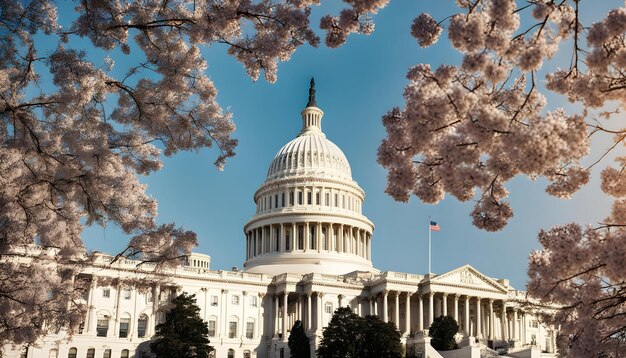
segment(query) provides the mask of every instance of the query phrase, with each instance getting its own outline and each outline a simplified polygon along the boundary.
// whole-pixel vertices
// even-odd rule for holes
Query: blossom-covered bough
[[[502,230],[514,213],[506,200],[508,193],[504,184],[517,175],[547,178],[550,182],[546,190],[549,195],[567,198],[589,181],[590,169],[609,153],[626,141],[626,130],[623,122],[618,122],[626,106],[626,5],[613,9],[599,22],[584,25],[580,18],[582,6],[593,6],[593,1],[505,0],[458,0],[461,12],[438,22],[427,14],[421,14],[414,21],[411,32],[422,47],[434,44],[447,23],[448,41],[464,56],[459,66],[443,65],[435,69],[421,63],[408,71],[404,109],[394,108],[382,118],[388,134],[379,147],[378,160],[388,171],[387,193],[398,201],[408,201],[412,193],[426,203],[438,203],[447,192],[462,201],[477,200],[472,215],[475,227],[490,231]],[[571,357],[617,357],[626,355],[626,174],[626,158],[618,157],[616,167],[604,168],[601,175],[603,191],[616,198],[611,214],[600,227],[583,229],[579,224],[560,226],[540,233],[539,240],[543,249],[530,254],[528,291],[543,303],[563,307],[548,321],[561,329],[557,339],[559,355]],[[582,103],[584,111],[568,115],[563,109],[548,106],[538,84],[538,72],[546,60],[552,58],[559,50],[571,53],[571,63],[551,71],[545,78],[545,89],[567,96],[568,101]],[[614,134],[615,144],[590,166],[583,167],[580,160],[588,154],[590,142],[599,133]]]
[[[50,0],[0,0],[0,343],[31,344],[43,335],[63,328],[72,336],[85,316],[85,307],[80,298],[89,285],[78,274],[93,258],[82,243],[81,232],[85,225],[114,223],[131,237],[128,247],[115,257],[128,256],[158,267],[176,262],[196,244],[195,234],[171,224],[156,225],[157,203],[149,195],[137,175],[147,175],[162,168],[161,155],[170,156],[180,151],[216,147],[219,153],[214,165],[221,169],[237,145],[230,113],[224,111],[216,101],[217,89],[205,73],[207,65],[200,52],[201,46],[224,43],[255,81],[262,73],[269,82],[275,82],[278,62],[287,60],[299,46],[306,43],[317,46],[320,40],[309,26],[310,9],[318,0],[251,0],[151,1],[82,0],[74,3],[62,2],[58,6],[76,6],[70,26],[61,26],[57,18],[57,4]],[[322,28],[328,30],[330,41],[336,43],[352,32],[372,32],[371,16],[388,1],[348,1],[354,7],[337,18],[328,16],[322,22]],[[134,60],[125,74],[116,76],[112,69],[116,55],[125,65]],[[98,59],[96,53],[105,53],[106,57]]]

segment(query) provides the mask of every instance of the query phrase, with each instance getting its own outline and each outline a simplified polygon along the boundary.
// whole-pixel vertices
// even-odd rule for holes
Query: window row
[[[78,348],[73,347],[68,350],[68,358],[78,358]],[[86,358],[96,358],[95,348],[89,348],[86,352]],[[101,358],[112,358],[111,349],[105,349],[102,353]],[[120,353],[120,358],[130,358],[130,351],[127,349],[123,349]],[[58,350],[54,349],[50,351],[49,358],[56,358],[58,355]]]
[[[258,305],[258,298],[256,295],[252,294],[247,296],[248,298],[248,305],[252,307],[257,307]],[[219,295],[211,295],[210,298],[210,305],[216,308],[219,304]],[[236,294],[232,295],[231,296],[231,304],[234,305],[239,305],[240,303],[240,296]]]
[[[228,322],[227,330],[228,328],[228,338],[235,338],[239,337],[239,319],[236,317],[232,317]],[[245,337],[248,339],[253,339],[255,334],[255,321],[253,318],[249,318],[246,322],[245,327]],[[216,316],[211,316],[208,321],[208,332],[209,337],[215,337],[218,333],[217,329],[218,325],[217,324],[218,322]]]
[[[98,316],[96,326],[96,335],[99,337],[107,337],[109,333],[109,327],[112,320],[109,315],[102,315]],[[120,318],[118,334],[118,338],[127,338],[129,334],[131,319],[130,317],[124,317]],[[148,317],[146,314],[142,314],[137,321],[137,337],[142,338],[146,337],[148,324]]]
[[[268,210],[299,205],[313,205],[333,207],[344,209],[360,213],[361,211],[361,202],[359,198],[350,193],[318,189],[319,190],[309,189],[297,189],[289,191],[267,195],[260,198],[257,202],[257,213]]]
[[[174,293],[168,290],[164,290],[159,293],[159,301],[163,302],[171,300]],[[108,287],[104,287],[100,289],[101,293],[101,297],[107,299],[112,297],[112,289]],[[121,299],[130,300],[132,296],[132,289],[121,289]],[[153,302],[153,291],[148,291],[145,295],[146,302],[150,303]]]

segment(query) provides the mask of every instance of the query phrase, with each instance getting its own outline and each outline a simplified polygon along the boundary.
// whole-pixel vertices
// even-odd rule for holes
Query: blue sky
[[[148,192],[159,201],[159,222],[174,222],[198,233],[199,247],[195,250],[211,255],[213,269],[230,269],[234,266],[241,267],[245,256],[243,225],[254,213],[253,193],[263,183],[269,165],[276,152],[297,134],[301,125],[300,112],[306,104],[309,78],[315,75],[318,106],[325,111],[322,127],[327,136],[343,150],[351,164],[353,177],[367,194],[362,210],[376,225],[372,247],[373,262],[377,269],[426,274],[428,265],[428,216],[439,222],[443,230],[433,234],[433,271],[438,274],[468,263],[491,277],[507,278],[519,289],[525,288],[528,253],[539,246],[536,238],[539,230],[570,222],[597,223],[609,213],[610,201],[598,188],[599,172],[595,170],[591,184],[567,201],[546,196],[544,180],[533,181],[525,177],[517,177],[507,185],[514,215],[506,229],[496,233],[487,233],[472,226],[469,214],[474,202],[461,203],[449,196],[437,205],[422,204],[414,196],[409,204],[395,202],[385,194],[386,171],[376,163],[376,150],[385,134],[380,117],[394,106],[403,106],[402,94],[408,68],[419,63],[430,63],[434,68],[442,63],[457,64],[460,57],[443,37],[433,48],[421,49],[409,33],[412,20],[422,12],[429,12],[438,20],[455,12],[454,2],[394,0],[375,17],[376,31],[370,36],[351,36],[347,44],[338,49],[301,47],[289,62],[280,64],[277,83],[269,84],[262,80],[251,82],[240,64],[226,53],[226,46],[216,45],[202,49],[209,65],[207,72],[219,90],[218,100],[222,106],[233,112],[237,130],[235,135],[240,141],[235,158],[230,159],[222,173],[211,165],[217,155],[213,150],[184,153],[164,159],[164,169],[142,180],[149,185]],[[89,248],[113,253],[122,248],[128,241],[114,226],[104,229],[97,227],[86,230],[84,236]],[[581,4],[585,18],[597,19],[612,7],[623,5],[622,1],[585,1]],[[563,106],[571,113],[580,111],[580,107],[570,105],[561,97],[549,96],[549,108]],[[563,44],[565,52],[545,67],[568,66],[571,45]],[[315,8],[312,22],[316,28],[322,13],[339,11],[341,3],[335,1],[332,7]],[[596,158],[609,144],[610,138],[605,138],[594,147],[592,157]],[[72,5],[60,11],[68,17]]]

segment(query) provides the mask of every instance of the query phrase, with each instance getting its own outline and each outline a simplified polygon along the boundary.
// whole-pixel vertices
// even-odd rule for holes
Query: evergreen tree
[[[386,323],[376,316],[369,315],[362,319],[361,325],[363,333],[362,342],[360,345],[360,353],[359,357],[364,358],[398,358],[403,357],[403,347],[400,340],[401,334],[397,329],[395,324],[391,322]]]
[[[290,358],[310,358],[310,344],[309,339],[306,335],[302,323],[299,319],[298,321],[296,321],[291,330],[288,340],[288,344],[290,351]]]
[[[323,336],[317,351],[317,358],[401,358],[403,354],[400,339],[400,334],[396,329],[395,324],[391,322],[387,323],[382,322],[377,316],[368,316],[363,318],[353,313],[349,307],[344,307],[336,310],[330,322],[323,332]]]
[[[429,329],[429,335],[432,339],[430,344],[437,350],[448,350],[455,349],[457,345],[454,337],[459,330],[459,327],[455,319],[450,316],[440,316],[435,318]]]
[[[360,329],[360,317],[352,312],[351,307],[340,307],[335,311],[333,316],[327,327],[323,331],[323,336],[317,351],[317,358],[361,358],[359,355],[359,345],[361,341],[361,336],[363,332]]]
[[[149,345],[151,350],[158,358],[207,358],[209,354],[214,348],[209,345],[208,332],[208,328],[206,322],[202,320],[199,314],[200,310],[196,303],[195,295],[189,295],[183,293],[172,301],[173,307],[166,315],[166,322],[156,325],[155,341]]]

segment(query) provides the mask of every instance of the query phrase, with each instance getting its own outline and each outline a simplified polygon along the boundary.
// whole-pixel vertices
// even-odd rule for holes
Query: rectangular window
[[[105,298],[110,298],[110,288],[103,288],[102,291],[102,297]]]
[[[212,295],[211,298],[211,306],[215,307],[218,306],[218,296],[214,295]]]
[[[538,328],[538,321],[536,320],[532,320],[531,323],[531,327],[534,328]]]
[[[304,192],[300,191],[298,193],[298,205],[302,205],[303,201],[303,193]]]
[[[345,209],[346,207],[346,200],[345,195],[342,195],[342,208]]]
[[[137,331],[138,329],[138,337],[141,338],[145,337],[147,328],[147,318],[145,315],[138,320]]]
[[[254,337],[254,322],[247,322],[246,327],[246,338],[251,339]]]
[[[285,251],[289,251],[290,249],[290,231],[286,231],[285,244]]]
[[[253,307],[257,307],[258,303],[258,297],[254,295],[250,295],[249,298],[249,305]]]
[[[107,335],[108,329],[108,325],[109,321],[107,317],[103,319],[98,319],[97,321],[97,325],[96,329],[97,333],[97,336],[102,337],[106,337]]]
[[[316,234],[315,230],[315,226],[311,226],[310,229],[310,236],[309,234],[310,242],[310,249],[315,250],[316,248],[316,239],[315,234]]]
[[[125,300],[130,300],[131,298],[131,291],[129,289],[125,289],[123,292],[123,296]]]
[[[327,206],[329,205],[329,199],[330,195],[329,193],[325,193],[325,200],[324,205]]]
[[[292,190],[289,194],[289,205],[292,206],[294,205],[294,193]]]
[[[120,320],[119,331],[119,337],[121,338],[125,338],[128,336],[128,332],[130,320],[129,318],[123,318]]]
[[[312,204],[312,194],[309,190],[309,192],[307,192],[307,204],[310,205]]]
[[[332,303],[326,303],[325,308],[325,313],[330,314],[334,313],[333,312],[333,310]]]
[[[284,191],[281,195],[281,202],[282,206],[280,207],[285,207],[285,194]]]
[[[209,337],[215,337],[216,335],[216,321],[214,320],[209,320],[208,325],[208,333]]]
[[[265,198],[269,200],[269,209],[272,209],[272,199],[270,195],[269,197]]]
[[[239,296],[237,295],[233,295],[231,299],[231,303],[234,305],[239,305]]]
[[[275,194],[274,201],[274,208],[278,208],[278,194]]]
[[[320,194],[318,191],[316,194],[316,200],[315,205],[321,205],[320,198]]]
[[[103,358],[111,358],[111,349],[106,349],[103,353]]]
[[[230,322],[229,323],[229,338],[236,338],[237,334],[237,322],[233,321],[232,321]]]
[[[335,200],[334,198],[335,207],[338,207],[339,206],[338,195],[339,194],[335,194]]]

